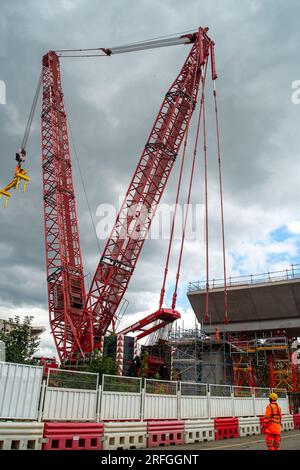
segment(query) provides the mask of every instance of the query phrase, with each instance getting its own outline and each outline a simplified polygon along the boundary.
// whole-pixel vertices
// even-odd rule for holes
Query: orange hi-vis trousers
[[[281,430],[282,412],[280,408],[277,403],[271,402],[266,408],[265,417],[264,419],[266,427],[265,430],[266,434],[265,435],[266,444],[269,450],[279,450],[281,438],[280,436]]]
[[[265,434],[265,439],[268,450],[272,451],[277,450],[279,450],[281,439],[281,438],[280,434],[275,434],[267,432]]]

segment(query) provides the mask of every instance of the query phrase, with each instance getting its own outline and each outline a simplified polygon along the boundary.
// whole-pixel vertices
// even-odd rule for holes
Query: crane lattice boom
[[[100,346],[101,340],[114,320],[118,308],[130,281],[152,221],[173,167],[195,107],[200,81],[203,77],[203,70],[211,53],[213,79],[216,78],[213,56],[213,42],[207,37],[207,29],[200,28],[198,32],[168,41],[152,41],[133,47],[101,49],[107,56],[111,54],[184,43],[191,43],[192,47],[179,74],[166,94],[141,156],[115,223],[96,270],[89,292],[85,294],[83,270],[80,246],[67,126],[60,75],[59,56],[68,55],[62,52],[50,52],[43,57],[42,92],[42,143],[45,231],[50,321],[56,345],[61,361],[70,360],[79,350],[83,355]],[[167,308],[163,315],[163,325],[176,319],[176,315],[169,314]]]

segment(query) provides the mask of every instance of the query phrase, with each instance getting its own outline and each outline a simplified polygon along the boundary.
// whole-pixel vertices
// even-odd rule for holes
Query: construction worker
[[[270,403],[266,408],[265,417],[265,438],[267,447],[269,451],[275,450],[279,450],[281,438],[280,433],[281,435],[281,429],[282,413],[281,409],[277,403],[278,397],[276,393],[270,393],[269,397]]]

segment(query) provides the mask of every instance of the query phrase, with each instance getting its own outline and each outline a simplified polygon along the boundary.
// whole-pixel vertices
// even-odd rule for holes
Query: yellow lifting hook
[[[9,198],[11,197],[11,193],[9,191],[12,189],[18,190],[20,186],[21,181],[24,181],[23,192],[25,192],[27,187],[27,185],[30,180],[30,179],[27,175],[27,170],[22,169],[17,166],[15,174],[13,180],[6,186],[2,189],[0,189],[0,199],[2,196],[5,198],[4,203],[4,207],[6,208],[8,204]]]

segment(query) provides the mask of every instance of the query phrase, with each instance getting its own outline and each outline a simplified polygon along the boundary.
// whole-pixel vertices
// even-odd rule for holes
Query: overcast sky
[[[21,142],[40,70],[42,55],[49,50],[68,48],[108,47],[208,26],[216,47],[224,191],[224,201],[228,274],[233,275],[263,272],[286,268],[289,264],[300,262],[300,225],[299,202],[300,149],[299,132],[300,106],[292,103],[292,83],[300,78],[299,60],[300,40],[299,23],[300,5],[298,0],[201,0],[61,0],[51,1],[25,0],[3,0],[1,4],[0,27],[0,79],[6,83],[6,104],[0,104],[0,184],[4,185],[11,177],[15,164],[14,155]],[[98,59],[64,59],[61,64],[66,106],[95,223],[99,222],[96,212],[100,204],[117,204],[126,190],[165,93],[178,73],[189,51],[189,46],[179,46]],[[35,323],[48,328],[42,338],[41,353],[54,354],[54,348],[48,325],[42,205],[40,130],[40,108],[39,104],[27,149],[31,181],[26,194],[15,193],[6,210],[0,207],[0,317],[30,314],[35,316]],[[129,304],[124,326],[157,309],[168,240],[147,240],[126,297]],[[186,300],[187,282],[204,278],[203,167],[199,159],[193,201],[199,210],[193,213],[198,230],[197,238],[186,243],[182,270],[178,308],[182,310],[185,325],[194,325],[194,316]],[[211,103],[211,86],[209,82],[207,93],[209,178],[210,182],[210,277],[222,276],[222,260],[213,118]],[[91,223],[76,162],[73,156],[74,174],[85,272],[93,273],[100,256]],[[179,165],[177,161],[162,202],[168,204],[174,202]],[[173,256],[168,292],[172,292],[176,260]],[[106,240],[99,240],[101,250]]]

